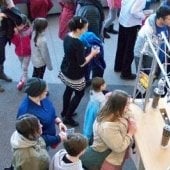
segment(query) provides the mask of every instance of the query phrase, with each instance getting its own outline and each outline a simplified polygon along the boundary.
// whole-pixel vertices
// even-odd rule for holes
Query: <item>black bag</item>
[[[14,170],[14,167],[12,165],[8,168],[4,168],[4,170]]]

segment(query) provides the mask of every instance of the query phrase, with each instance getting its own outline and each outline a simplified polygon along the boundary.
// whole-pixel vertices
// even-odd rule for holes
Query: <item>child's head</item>
[[[48,22],[46,18],[36,18],[33,23],[33,30],[39,33],[43,33],[41,32],[45,31],[46,27],[47,29],[48,23]]]
[[[96,77],[92,79],[91,88],[93,90],[97,92],[98,92],[102,91],[106,89],[106,85],[104,79],[101,77]]]
[[[22,22],[21,24],[16,26],[17,27],[17,31],[18,29],[19,31],[23,29],[26,25],[29,25],[29,21],[26,15],[25,14],[21,14]]]
[[[26,115],[23,115],[18,118],[17,117],[16,124],[16,129],[18,133],[19,133],[26,138],[30,140],[36,140],[42,133],[42,126],[39,121],[38,118],[33,115],[29,114],[24,114]]]
[[[86,18],[78,16],[73,17],[70,21],[68,26],[69,26],[70,31],[75,31],[73,32],[77,31],[81,32],[81,34],[85,32],[87,30],[88,26],[88,22]]]
[[[87,138],[82,135],[83,134],[77,133],[73,133],[75,134],[71,134],[67,136],[67,141],[66,139],[63,143],[64,147],[69,155],[72,156],[77,157],[75,156],[80,156],[84,153],[83,152],[88,145],[88,141]]]

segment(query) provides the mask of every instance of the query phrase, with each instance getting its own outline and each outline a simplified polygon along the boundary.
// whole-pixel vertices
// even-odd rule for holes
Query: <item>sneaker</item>
[[[135,80],[136,78],[136,74],[132,74],[128,75],[125,76],[121,74],[120,77],[121,79],[128,80]]]
[[[21,80],[17,85],[17,88],[20,92],[22,90],[25,84],[25,82]]]
[[[63,121],[63,123],[69,125],[73,127],[79,126],[79,123],[72,118],[64,118]]]
[[[65,113],[64,115],[62,111],[61,114],[60,114],[63,119],[65,117]],[[76,112],[72,114],[72,117],[77,116],[77,113]]]

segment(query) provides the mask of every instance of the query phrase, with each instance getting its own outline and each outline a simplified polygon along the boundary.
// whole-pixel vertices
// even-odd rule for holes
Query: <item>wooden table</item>
[[[169,145],[166,149],[161,147],[160,143],[161,143],[162,132],[164,127],[165,123],[161,115],[160,110],[161,108],[165,108],[168,114],[169,119],[170,117],[170,104],[165,103],[165,99],[161,99],[159,102],[159,105],[157,109],[153,109],[151,106],[152,99],[149,100],[151,101],[147,104],[145,114],[143,111],[137,104],[131,104],[131,109],[137,122],[137,131],[135,135],[135,139],[138,150],[145,170],[169,170],[166,168],[170,167],[170,142],[169,140]]]

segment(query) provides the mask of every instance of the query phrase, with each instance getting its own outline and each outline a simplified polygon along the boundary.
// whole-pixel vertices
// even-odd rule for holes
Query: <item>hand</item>
[[[62,142],[63,141],[67,139],[67,135],[66,132],[61,131],[61,133],[60,131],[58,135],[60,136]]]
[[[99,52],[100,54],[100,47],[98,46],[92,46],[91,51],[91,55],[92,53],[93,57],[96,57]]]
[[[134,119],[132,118],[131,117],[128,121],[128,134],[132,136],[134,135],[137,129],[136,123]]]
[[[61,121],[61,124],[60,122],[58,126],[59,126],[60,133],[61,132],[66,132],[67,129],[66,124],[65,126]]]
[[[0,19],[7,18],[7,16],[3,13],[0,12]]]

